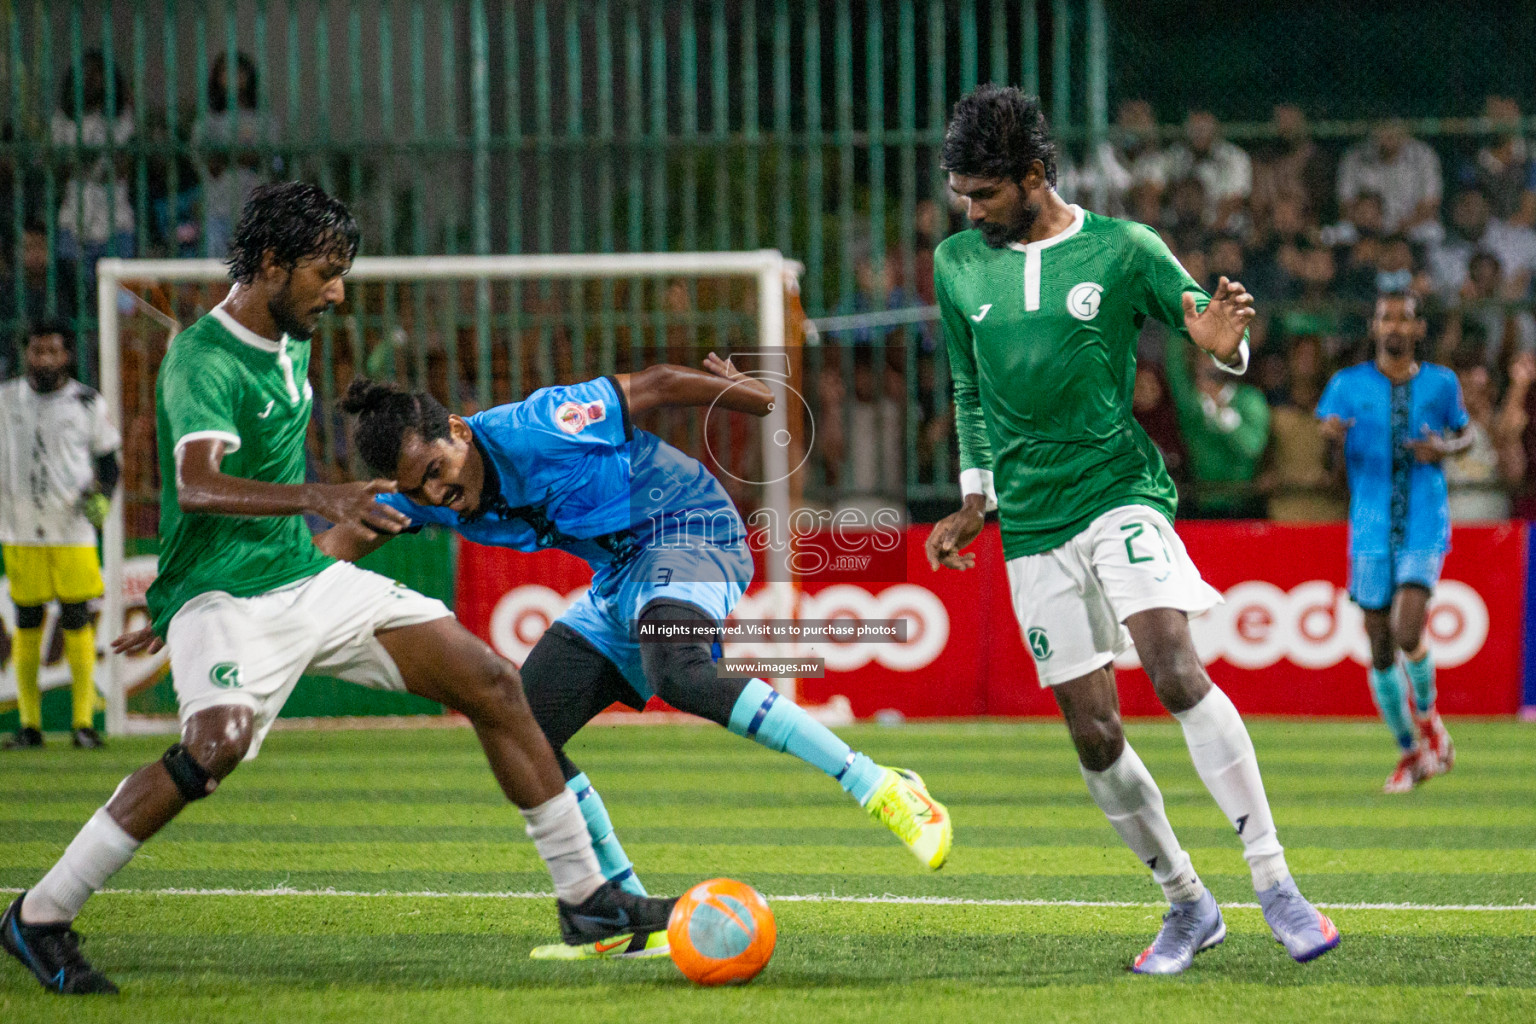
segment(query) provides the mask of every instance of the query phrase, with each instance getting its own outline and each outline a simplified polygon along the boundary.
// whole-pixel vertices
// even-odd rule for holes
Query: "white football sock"
[[[1207,695],[1191,709],[1174,715],[1182,727],[1194,766],[1213,798],[1237,831],[1244,844],[1244,855],[1249,865],[1256,890],[1262,891],[1285,879],[1289,874],[1263,785],[1251,739],[1236,708],[1222,690],[1213,685]]]
[[[1107,770],[1096,772],[1079,765],[1090,793],[1117,832],[1139,859],[1145,862],[1171,902],[1189,902],[1203,896],[1204,888],[1185,851],[1180,847],[1165,813],[1161,794],[1145,766],[1128,742],[1121,755]]]
[[[142,844],[130,836],[102,807],[91,818],[72,841],[56,864],[26,895],[21,908],[21,917],[24,924],[47,924],[73,921],[88,898],[131,859]]]
[[[521,810],[527,823],[526,830],[550,871],[558,899],[573,905],[582,903],[594,893],[605,881],[589,835],[586,822],[574,794],[567,788],[562,788],[558,795],[535,807]]]

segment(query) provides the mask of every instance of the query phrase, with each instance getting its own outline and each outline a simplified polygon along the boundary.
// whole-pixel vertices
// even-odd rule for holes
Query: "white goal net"
[[[358,258],[348,276],[347,301],[325,320],[313,341],[310,378],[316,400],[306,450],[309,479],[338,480],[363,476],[338,402],[357,374],[433,392],[452,411],[465,413],[520,399],[539,387],[637,370],[659,361],[695,365],[710,351],[733,355],[739,369],[762,378],[778,395],[773,412],[760,423],[739,417],[710,417],[707,410],[665,410],[639,422],[710,466],[745,512],[769,511],[758,520],[771,535],[765,547],[764,578],[788,584],[787,533],[794,475],[808,447],[798,344],[798,265],[773,250],[743,252]],[[160,493],[155,443],[154,378],[172,335],[220,302],[228,288],[227,268],[216,260],[101,260],[97,266],[101,390],[124,437],[124,472],[103,535],[105,595],[99,631],[103,647],[124,629],[145,625],[144,592],[154,576]],[[165,677],[164,656],[130,659],[108,653],[99,676],[111,734],[130,727],[130,700]]]

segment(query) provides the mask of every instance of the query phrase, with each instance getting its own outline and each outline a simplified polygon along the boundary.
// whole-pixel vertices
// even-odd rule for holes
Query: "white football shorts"
[[[406,689],[398,667],[374,635],[382,631],[434,621],[453,614],[441,601],[429,598],[383,576],[340,561],[314,576],[253,597],[235,597],[223,592],[209,592],[196,596],[177,611],[167,628],[171,667],[183,725],[196,712],[220,705],[245,705],[255,712],[254,735],[244,760],[254,760],[266,735],[302,674],[331,676],[378,689],[400,691]]]
[[[1068,682],[1109,664],[1133,645],[1123,622],[1133,614],[1155,608],[1174,608],[1196,617],[1223,601],[1221,594],[1204,581],[1170,522],[1154,508],[1130,504],[1099,515],[1083,531],[1051,551],[1010,559],[1006,564],[1010,590],[1021,633],[1034,659],[1042,688]]]

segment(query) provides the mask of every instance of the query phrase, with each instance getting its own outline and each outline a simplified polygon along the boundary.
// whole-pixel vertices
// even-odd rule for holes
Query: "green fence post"
[[[1070,130],[1071,118],[1071,46],[1072,12],[1069,0],[1054,0],[1053,11],[1053,86],[1051,128],[1058,134]]]
[[[427,252],[426,206],[425,195],[430,175],[424,174],[422,166],[426,159],[427,149],[425,142],[426,124],[425,94],[422,86],[425,80],[425,12],[422,0],[417,0],[411,7],[410,33],[411,103],[412,126],[410,150],[413,170],[411,188],[412,251],[418,254]],[[412,283],[412,322],[416,334],[414,375],[416,386],[425,390],[430,386],[427,355],[429,335],[425,284],[419,281]],[[296,100],[290,96],[290,104]]]
[[[1035,0],[1022,0],[1021,19],[1022,23],[1021,62],[1022,88],[1029,95],[1038,96],[1040,88],[1039,77],[1039,41],[1038,14]]]
[[[470,79],[473,143],[472,174],[473,244],[476,255],[488,255],[491,251],[489,157],[490,123],[489,88],[489,43],[484,0],[472,0],[470,15]],[[492,370],[490,284],[484,279],[478,279],[475,286],[476,394],[481,409],[492,405]]]
[[[522,66],[517,14],[520,0],[509,0],[502,7],[504,63],[503,84],[506,91],[506,130],[508,251],[515,254],[522,252],[525,197],[523,187],[523,156],[525,149],[522,124]],[[525,395],[522,331],[523,280],[514,280],[508,284],[509,305],[508,357],[510,398],[515,401]]]
[[[960,73],[961,79],[960,86],[962,95],[971,92],[978,83],[978,44],[976,20],[977,16],[975,0],[962,0],[959,9]]]
[[[1087,137],[1084,166],[1093,166],[1100,146],[1106,137],[1108,128],[1108,61],[1107,20],[1104,0],[1087,0]],[[1103,173],[1094,175],[1096,183],[1092,202],[1096,210],[1103,210],[1107,201],[1106,183]]]
[[[742,51],[740,56],[742,79],[742,130],[745,158],[742,181],[744,231],[742,241],[744,249],[756,249],[760,244],[759,206],[760,190],[760,162],[762,158],[762,146],[759,104],[759,69],[757,7],[755,3],[749,2],[742,6]]]
[[[808,235],[805,249],[807,269],[804,284],[804,299],[807,310],[820,313],[826,310],[825,284],[824,164],[826,140],[823,131],[822,104],[822,63],[820,9],[813,4],[804,23],[803,49],[805,62],[804,89],[806,176],[806,204],[808,220]]]
[[[997,84],[1007,84],[1009,80],[1009,64],[1007,46],[1007,17],[1006,0],[990,0],[989,6],[990,14],[989,44],[990,54],[989,76],[991,81]]]
[[[614,83],[613,66],[614,54],[610,0],[598,0],[596,7],[596,56],[597,62],[599,167],[600,180],[598,186],[600,250],[607,254],[615,251],[615,190],[613,185],[615,136],[614,121]],[[604,278],[600,285],[601,307],[601,323],[599,373],[610,374],[616,370],[615,284],[612,278]]]

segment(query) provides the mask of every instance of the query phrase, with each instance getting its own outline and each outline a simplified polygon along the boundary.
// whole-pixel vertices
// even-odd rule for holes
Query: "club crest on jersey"
[[[1066,301],[1066,308],[1073,317],[1081,321],[1090,321],[1095,318],[1099,310],[1103,288],[1100,284],[1092,282],[1085,282],[1075,285],[1069,292]]]
[[[588,416],[582,406],[574,402],[566,402],[558,406],[554,414],[555,423],[560,430],[573,435],[582,431],[588,423]]]

